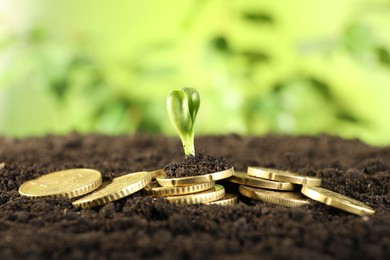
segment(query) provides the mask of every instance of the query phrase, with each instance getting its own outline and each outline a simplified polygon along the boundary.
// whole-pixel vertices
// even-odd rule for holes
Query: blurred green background
[[[95,132],[113,134],[140,132],[174,134],[165,109],[165,99],[171,89],[187,86],[197,88],[201,96],[201,105],[195,128],[197,134],[221,134],[230,133],[262,135],[270,132],[295,135],[328,133],[348,138],[358,138],[372,145],[390,145],[390,0],[366,0],[322,1],[316,0],[272,1],[222,0],[147,0],[143,1],[63,0],[0,0],[0,135],[22,137],[49,134],[66,134],[73,131],[84,133]]]

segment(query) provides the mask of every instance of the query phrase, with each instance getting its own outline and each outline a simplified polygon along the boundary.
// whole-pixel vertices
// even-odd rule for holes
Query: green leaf
[[[168,114],[172,124],[179,135],[181,139],[186,156],[187,155],[195,155],[194,140],[194,128],[193,130],[194,123],[200,104],[200,100],[199,93],[195,89],[191,88],[183,88],[179,90],[173,90],[168,94],[167,101],[167,108]]]
[[[185,134],[191,131],[192,125],[192,119],[189,110],[188,102],[188,98],[186,94],[183,90],[172,90],[169,94],[167,98],[167,106],[168,114],[173,125],[176,130],[180,135]]]
[[[190,115],[191,115],[192,121],[194,123],[198,111],[200,106],[200,98],[199,94],[197,90],[193,88],[183,88],[180,90],[182,90],[186,93],[188,100],[188,107]]]

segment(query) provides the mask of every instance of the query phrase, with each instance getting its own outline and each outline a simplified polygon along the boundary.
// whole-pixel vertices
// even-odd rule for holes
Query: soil
[[[215,157],[208,155],[204,155],[203,153],[199,153],[194,156],[190,155],[185,157],[181,162],[177,163],[170,163],[164,167],[165,177],[170,178],[184,177],[202,175],[209,173],[213,173],[221,171],[226,170],[232,167],[223,157],[217,158],[213,158]]]
[[[223,157],[239,171],[245,171],[248,166],[259,166],[292,170],[322,178],[324,187],[362,201],[377,210],[374,215],[363,217],[354,215],[314,202],[309,205],[297,208],[287,208],[240,197],[240,203],[234,206],[203,205],[181,206],[170,205],[163,200],[144,197],[137,193],[115,202],[91,209],[78,209],[71,205],[72,200],[51,198],[32,199],[18,195],[18,187],[25,181],[53,171],[81,167],[101,170],[105,180],[131,172],[159,169],[172,162],[179,162],[184,159],[180,140],[162,136],[133,135],[112,137],[97,135],[84,136],[74,134],[63,137],[51,136],[21,140],[0,137],[0,259],[131,259],[135,258],[174,259],[257,259],[261,258],[286,259],[390,259],[390,147],[370,147],[356,140],[344,140],[331,136],[309,137],[268,136],[264,137],[242,137],[237,135],[200,137],[195,140],[197,149],[217,158]]]

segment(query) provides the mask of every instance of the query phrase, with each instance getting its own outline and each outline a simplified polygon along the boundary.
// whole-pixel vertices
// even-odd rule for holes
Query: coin
[[[229,193],[225,193],[225,196],[221,199],[211,202],[205,203],[209,205],[214,204],[224,206],[234,205],[237,204],[237,195],[235,194]]]
[[[370,207],[359,201],[338,193],[319,187],[305,185],[302,188],[301,192],[306,196],[312,199],[325,204],[348,212],[362,216],[367,215],[374,214],[375,210]]]
[[[148,172],[136,172],[117,177],[106,183],[98,190],[87,196],[73,202],[72,204],[77,207],[86,208],[93,207],[101,205],[120,199],[136,192],[143,188],[151,182],[151,174]]]
[[[232,176],[234,172],[234,168],[230,168],[230,169],[213,173],[206,174],[202,175],[186,177],[176,178],[167,178],[157,177],[156,179],[158,183],[162,186],[168,187],[173,186],[183,186],[192,185],[198,183],[203,183],[220,180],[228,178]]]
[[[239,190],[240,193],[245,196],[253,199],[262,201],[283,206],[291,207],[295,207],[305,205],[310,203],[310,201],[299,193],[287,192],[273,191],[255,188],[250,187],[242,185],[240,185]]]
[[[285,182],[274,181],[250,176],[246,173],[240,172],[234,172],[233,176],[227,179],[227,181],[239,184],[260,188],[276,190],[294,190],[295,186],[293,184]]]
[[[225,193],[225,189],[222,185],[216,184],[213,188],[202,192],[187,195],[173,196],[163,197],[169,202],[173,204],[182,205],[194,204],[205,203],[215,201],[220,199],[224,197]]]
[[[195,193],[207,190],[213,188],[216,182],[212,182],[202,183],[186,186],[181,186],[163,187],[159,186],[157,182],[152,182],[147,186],[145,187],[144,192],[146,195],[155,196],[153,197],[166,196],[171,196],[188,194]]]
[[[20,195],[31,197],[41,197],[45,196],[73,198],[86,194],[98,188],[102,183],[102,177],[99,171],[91,169],[67,169],[69,170],[58,171],[50,173],[24,183],[19,188]]]
[[[278,181],[287,182],[295,184],[306,185],[316,186],[320,186],[321,184],[321,179],[316,177],[307,176],[299,175],[299,174],[288,171],[274,169],[258,167],[248,167],[248,175],[259,178],[261,178]]]
[[[157,169],[159,170],[149,171],[149,172],[151,175],[152,180],[156,179],[157,177],[161,177],[165,176],[165,173],[163,169]]]

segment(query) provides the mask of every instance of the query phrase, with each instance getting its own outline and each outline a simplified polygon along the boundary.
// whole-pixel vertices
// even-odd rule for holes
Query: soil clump
[[[204,155],[203,153],[199,153],[194,156],[192,155],[186,156],[182,162],[178,163],[170,163],[164,167],[164,171],[166,175],[165,178],[173,178],[193,176],[202,175],[210,173],[213,173],[221,171],[226,170],[232,167],[223,157],[215,158],[209,155]]]

